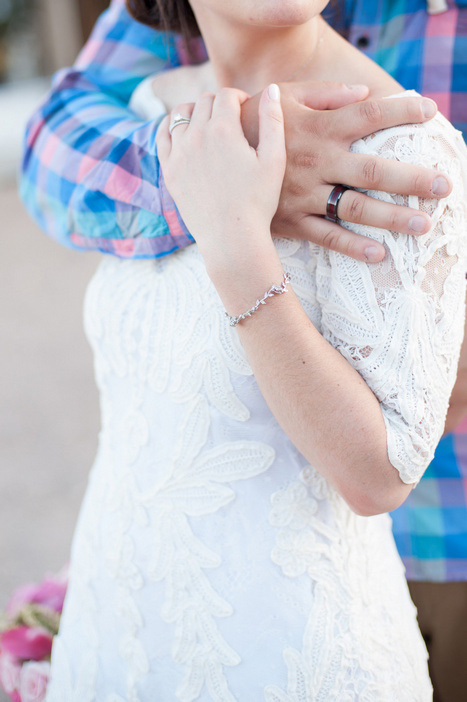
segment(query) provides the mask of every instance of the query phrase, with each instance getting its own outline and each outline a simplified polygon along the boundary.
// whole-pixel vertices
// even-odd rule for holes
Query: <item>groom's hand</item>
[[[279,206],[272,224],[272,235],[306,239],[363,261],[380,261],[385,253],[381,244],[354,233],[324,218],[328,198],[335,185],[343,184],[349,187],[430,198],[442,198],[449,194],[452,186],[448,178],[436,171],[377,157],[351,153],[349,149],[352,143],[379,130],[408,123],[420,123],[431,119],[436,114],[436,104],[426,98],[410,97],[392,99],[366,100],[369,90],[364,86],[348,87],[340,83],[313,82],[280,84],[286,131],[287,165]],[[379,201],[353,190],[347,190],[339,201],[339,219],[415,235],[425,234],[430,228],[430,216],[417,210]],[[258,96],[254,96],[243,105],[242,123],[247,138],[252,146],[257,146],[258,130]]]

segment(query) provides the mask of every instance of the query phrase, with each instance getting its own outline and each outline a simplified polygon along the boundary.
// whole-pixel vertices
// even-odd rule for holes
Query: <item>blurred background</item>
[[[48,239],[31,221],[18,200],[16,183],[25,123],[47,90],[53,73],[59,68],[72,64],[100,12],[107,6],[109,0],[0,0],[0,416],[0,610],[4,607],[12,590],[19,584],[40,580],[46,573],[59,571],[68,559],[72,533],[96,447],[99,424],[97,397],[93,379],[91,354],[82,330],[82,303],[85,287],[99,260],[99,255],[68,251]]]

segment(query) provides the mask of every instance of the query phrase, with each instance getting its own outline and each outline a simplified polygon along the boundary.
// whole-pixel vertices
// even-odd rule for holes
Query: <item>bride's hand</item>
[[[252,148],[244,136],[240,120],[241,106],[249,95],[234,89],[223,89],[215,96],[209,93],[203,94],[195,104],[178,106],[162,123],[157,133],[157,149],[166,184],[190,232],[197,242],[209,272],[229,269],[238,271],[244,262],[248,262],[273,250],[270,226],[278,205],[286,164],[286,157],[283,116],[278,85],[272,85],[263,92],[259,107],[259,144],[257,149]],[[190,118],[191,122],[175,126],[170,136],[169,125],[177,114]]]

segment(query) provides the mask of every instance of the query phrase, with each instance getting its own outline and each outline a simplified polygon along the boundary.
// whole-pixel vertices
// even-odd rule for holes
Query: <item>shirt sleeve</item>
[[[109,9],[100,17],[92,34],[73,67],[60,71],[54,78],[50,94],[28,122],[20,180],[20,191],[24,204],[40,227],[49,235],[64,245],[83,250],[97,250],[123,257],[141,258],[162,256],[193,242],[165,186],[158,162],[155,138],[160,119],[144,121],[127,107],[132,93],[144,77],[177,64],[175,40],[137,22],[127,13],[123,0],[113,0]]]
[[[345,224],[350,229],[378,240],[386,247],[386,257],[380,264],[366,264],[332,252],[319,251],[316,274],[317,292],[322,312],[322,334],[358,371],[379,400],[386,427],[388,458],[406,484],[417,484],[432,458],[443,431],[451,391],[455,381],[464,328],[467,225],[465,205],[466,191],[465,177],[467,164],[465,147],[458,133],[440,116],[426,125],[402,127],[380,133],[369,139],[355,143],[352,150],[442,170],[450,175],[455,186],[449,198],[438,201],[369,192],[373,197],[417,208],[431,214],[433,225],[429,233],[420,237],[412,237],[389,231]]]

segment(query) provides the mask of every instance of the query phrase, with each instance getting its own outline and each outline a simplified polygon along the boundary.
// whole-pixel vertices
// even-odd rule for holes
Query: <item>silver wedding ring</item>
[[[169,126],[169,132],[171,136],[174,129],[178,126],[182,124],[189,124],[191,120],[188,118],[183,116],[179,113],[178,113],[176,114],[175,114]]]

